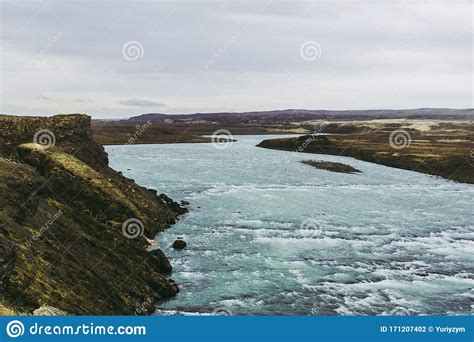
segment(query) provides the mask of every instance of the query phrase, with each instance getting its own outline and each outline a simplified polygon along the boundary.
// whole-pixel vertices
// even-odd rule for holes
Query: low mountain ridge
[[[474,108],[461,109],[439,108],[421,108],[416,109],[386,110],[387,109],[376,110],[319,110],[291,109],[267,111],[235,112],[202,113],[186,114],[173,114],[149,113],[131,117],[129,120],[134,121],[154,121],[163,122],[167,120],[174,122],[182,122],[191,121],[210,122],[224,124],[237,124],[260,123],[264,124],[277,123],[300,122],[315,120],[329,119],[344,120],[367,120],[379,118],[400,118],[423,119],[474,119]]]

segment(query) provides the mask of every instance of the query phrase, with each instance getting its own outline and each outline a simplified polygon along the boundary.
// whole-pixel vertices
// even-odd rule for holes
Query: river
[[[215,311],[237,315],[450,315],[471,314],[474,306],[474,187],[419,173],[382,166],[349,158],[270,150],[254,147],[260,141],[273,137],[267,136],[234,136],[237,141],[224,148],[216,148],[211,144],[178,144],[107,146],[111,166],[145,187],[156,189],[176,200],[190,201],[189,212],[169,229],[156,237],[159,245],[170,259],[174,269],[172,277],[180,286],[181,291],[176,298],[157,305],[156,315],[209,314]],[[308,159],[342,162],[361,170],[362,174],[345,174],[319,170],[299,162]],[[183,237],[189,245],[184,251],[173,250],[170,245],[178,237]]]

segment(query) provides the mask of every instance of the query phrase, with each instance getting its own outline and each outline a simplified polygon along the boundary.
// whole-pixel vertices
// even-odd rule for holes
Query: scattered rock
[[[176,291],[177,294],[179,292],[179,288],[175,281],[174,280],[170,278],[169,280],[168,278],[168,282],[171,284],[172,288]]]
[[[167,274],[171,272],[172,271],[172,267],[168,259],[163,252],[159,249],[155,249],[149,252],[149,257],[148,259],[150,264],[160,272]]]
[[[187,245],[187,244],[184,240],[180,239],[176,239],[178,240],[175,240],[172,246],[175,249],[181,250],[185,248]]]
[[[170,209],[174,212],[179,215],[186,213],[188,211],[186,208],[180,207],[182,206],[178,203],[174,201],[166,195],[164,194],[160,194],[158,197],[165,203],[167,204]]]
[[[184,206],[185,205],[190,205],[190,202],[183,200],[182,201],[181,199],[180,204]]]
[[[180,289],[179,291],[179,286],[175,283],[169,283],[171,284],[171,288],[176,292],[174,293],[179,293]]]
[[[157,195],[157,190],[153,189],[148,189],[146,190],[152,193],[152,194]]]

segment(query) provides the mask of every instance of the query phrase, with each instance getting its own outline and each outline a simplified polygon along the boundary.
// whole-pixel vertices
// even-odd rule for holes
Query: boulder
[[[184,240],[180,239],[176,239],[178,240],[175,240],[172,246],[175,249],[181,250],[185,248],[187,245],[187,244]]]

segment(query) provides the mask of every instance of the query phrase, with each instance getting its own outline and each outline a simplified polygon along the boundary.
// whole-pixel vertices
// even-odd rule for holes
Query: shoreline
[[[348,134],[336,136],[318,136],[308,135],[297,138],[290,138],[270,139],[260,142],[256,147],[278,150],[311,154],[319,154],[336,156],[351,157],[363,161],[396,168],[437,176],[447,180],[468,184],[474,184],[474,157],[470,151],[474,151],[474,142],[469,143],[469,147],[446,149],[439,146],[429,146],[427,150],[416,146],[416,139],[412,147],[401,149],[393,149],[388,142],[388,136],[356,136]]]

